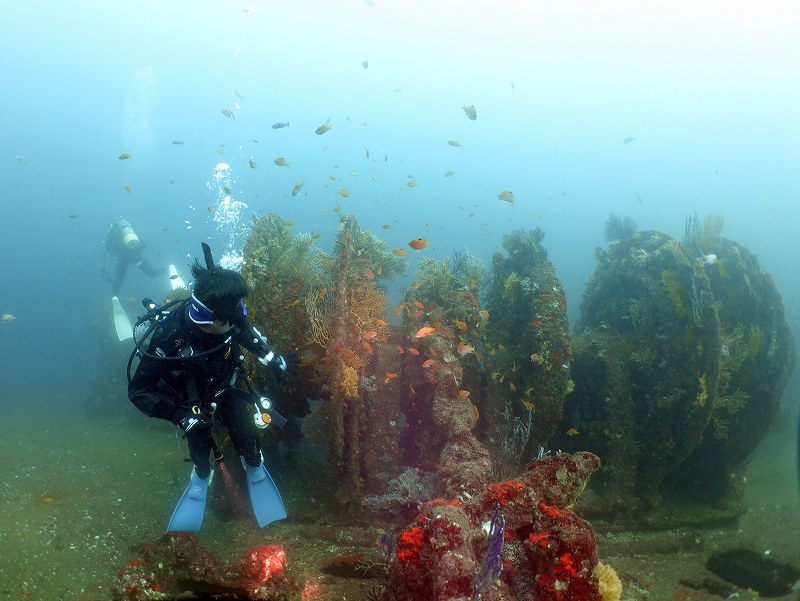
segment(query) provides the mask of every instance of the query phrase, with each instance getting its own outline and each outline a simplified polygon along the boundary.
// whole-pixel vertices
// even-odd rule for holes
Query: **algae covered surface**
[[[0,599],[109,600],[118,574],[136,555],[141,546],[158,540],[189,474],[184,444],[167,424],[155,424],[128,408],[121,397],[117,417],[82,415],[79,398],[52,403],[24,398],[6,411],[4,423],[7,434],[0,443],[6,469],[0,485]],[[612,524],[595,524],[599,556],[616,568],[624,584],[623,599],[720,599],[717,595],[681,583],[702,583],[713,576],[703,568],[711,551],[743,546],[766,554],[776,560],[800,566],[800,505],[794,453],[796,415],[784,412],[779,423],[757,449],[746,470],[745,499],[747,511],[738,522],[706,528],[699,513],[696,526],[663,531],[617,532]],[[312,449],[301,448],[293,454],[267,460],[272,474],[282,492],[291,517],[260,531],[248,516],[239,516],[231,506],[221,479],[216,479],[199,543],[220,557],[235,560],[245,549],[280,542],[286,550],[289,568],[303,589],[298,599],[365,599],[379,583],[372,573],[352,569],[352,563],[378,561],[381,524],[353,514],[347,520],[334,514],[330,496],[330,480],[310,457]],[[755,594],[739,590],[739,599],[755,599]],[[796,384],[788,388],[788,395],[796,393]],[[42,420],[44,414],[59,419]]]

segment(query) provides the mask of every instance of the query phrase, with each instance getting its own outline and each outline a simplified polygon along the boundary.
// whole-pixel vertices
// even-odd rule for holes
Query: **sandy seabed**
[[[167,423],[147,419],[125,406],[115,417],[84,415],[78,399],[74,411],[65,410],[66,403],[50,406],[38,401],[4,402],[3,434],[0,444],[4,467],[0,487],[0,599],[87,601],[109,600],[117,572],[133,558],[140,545],[159,539],[178,497],[187,483],[191,466],[184,462],[186,447]],[[775,560],[800,566],[800,503],[796,459],[796,420],[787,415],[757,450],[747,468],[746,513],[735,528],[634,533],[597,532],[599,557],[616,568],[625,585],[624,600],[721,600],[718,595],[684,586],[682,582],[704,580],[704,561],[713,550],[742,546],[766,553]],[[212,497],[200,537],[202,544],[220,556],[234,558],[250,547],[278,542],[284,545],[289,559],[316,591],[309,599],[364,599],[376,580],[332,576],[321,569],[335,557],[375,553],[381,528],[343,524],[329,512],[324,500],[328,497],[300,455],[270,467],[291,517],[259,531],[253,521],[224,510],[224,486],[216,479],[212,485]],[[758,595],[741,590],[738,600],[757,599]],[[777,599],[798,600],[799,592]]]

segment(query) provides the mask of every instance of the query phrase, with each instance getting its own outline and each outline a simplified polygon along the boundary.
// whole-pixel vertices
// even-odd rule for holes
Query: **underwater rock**
[[[609,592],[611,579],[607,573],[602,594],[595,539],[591,526],[567,508],[577,499],[591,475],[600,465],[599,459],[590,453],[560,454],[536,460],[519,479],[490,483],[481,494],[448,500],[439,498],[423,503],[418,516],[400,532],[380,598],[386,601],[455,600],[476,598],[478,592],[482,600],[521,599],[533,598],[542,601],[577,599],[584,601],[614,601],[613,591]],[[479,581],[480,568],[487,560],[488,537],[485,526],[498,505],[505,520],[505,547],[500,555],[505,567],[497,580],[487,585]]]
[[[579,416],[578,436],[561,448],[583,448],[599,454],[605,466],[598,479],[605,511],[627,511],[633,506],[655,507],[661,503],[661,483],[685,460],[701,440],[710,419],[717,396],[721,347],[720,324],[708,275],[675,239],[655,231],[644,231],[616,241],[606,250],[597,250],[598,266],[586,288],[574,343],[573,376],[577,386],[567,401],[565,415]]]
[[[565,418],[579,418],[576,439],[561,438],[553,443],[567,450],[585,448],[601,456],[605,468],[595,481],[601,493],[594,509],[605,514],[626,513],[630,507],[657,508],[665,491],[683,500],[713,502],[722,509],[741,500],[741,466],[762,439],[778,412],[780,400],[795,363],[795,349],[780,297],[774,283],[753,254],[737,244],[698,228],[682,242],[656,231],[637,232],[614,241],[607,250],[597,250],[598,267],[587,286],[576,331],[572,372],[577,387],[565,402]]]
[[[236,600],[269,601],[280,601],[298,593],[300,589],[293,577],[286,574],[287,564],[286,555],[281,545],[273,544],[250,549],[229,565],[223,565],[215,555],[203,547],[196,536],[180,532],[168,532],[154,543],[142,545],[138,557],[132,560],[118,572],[112,591],[114,601],[143,601],[153,599],[203,599],[220,598]]]
[[[483,411],[487,417],[480,431],[492,443],[495,477],[509,476],[519,471],[541,446],[546,446],[562,422],[564,400],[574,387],[570,377],[572,352],[565,294],[561,283],[542,243],[544,232],[539,228],[532,230],[517,229],[503,238],[503,247],[508,254],[495,253],[492,263],[493,277],[487,300],[488,315],[485,366],[487,375],[486,394]]]
[[[780,411],[780,402],[796,361],[794,338],[787,321],[781,297],[772,279],[754,254],[735,242],[721,237],[704,239],[702,253],[713,253],[718,258],[712,265],[697,259],[709,278],[721,324],[722,341],[719,385],[710,420],[702,440],[669,480],[669,485],[685,491],[699,491],[708,498],[715,499],[740,497],[742,478],[730,474],[741,475],[742,465],[766,434]]]
[[[706,561],[706,568],[719,577],[743,589],[753,589],[761,595],[769,597],[777,597],[789,594],[800,579],[800,570],[788,564],[773,561],[765,555],[746,548],[738,548],[714,553]]]

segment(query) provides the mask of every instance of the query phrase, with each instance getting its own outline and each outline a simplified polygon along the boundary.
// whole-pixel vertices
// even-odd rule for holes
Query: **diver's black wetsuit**
[[[180,416],[197,404],[202,415],[211,416],[211,402],[218,404],[214,415],[219,417],[226,428],[237,451],[250,466],[258,466],[261,461],[261,448],[253,418],[254,413],[253,394],[233,387],[237,368],[241,361],[241,346],[261,359],[271,351],[269,346],[245,319],[223,335],[206,334],[188,317],[188,301],[179,305],[156,327],[147,350],[147,354],[168,357],[185,356],[186,360],[165,360],[143,356],[129,385],[128,394],[131,401],[148,416],[162,418],[177,424]],[[193,429],[187,432],[190,455],[201,478],[206,479],[210,471],[209,457],[212,441],[208,429]],[[190,357],[220,347],[206,356]],[[196,389],[196,397],[192,392],[192,380]]]
[[[152,267],[143,255],[144,243],[137,235],[140,243],[135,250],[128,247],[124,242],[122,232],[123,225],[131,226],[127,221],[121,220],[112,224],[104,240],[104,244],[114,266],[114,271],[112,283],[112,296],[118,296],[129,265],[133,264],[138,266],[147,276],[154,277],[166,275],[168,269]],[[105,278],[106,271],[104,264],[103,273]]]

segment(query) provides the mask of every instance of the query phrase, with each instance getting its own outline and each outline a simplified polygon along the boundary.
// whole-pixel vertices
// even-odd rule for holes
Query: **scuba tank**
[[[134,251],[140,248],[141,244],[141,241],[138,235],[133,228],[129,221],[122,219],[117,222],[117,227],[119,228],[120,238],[127,249]]]

